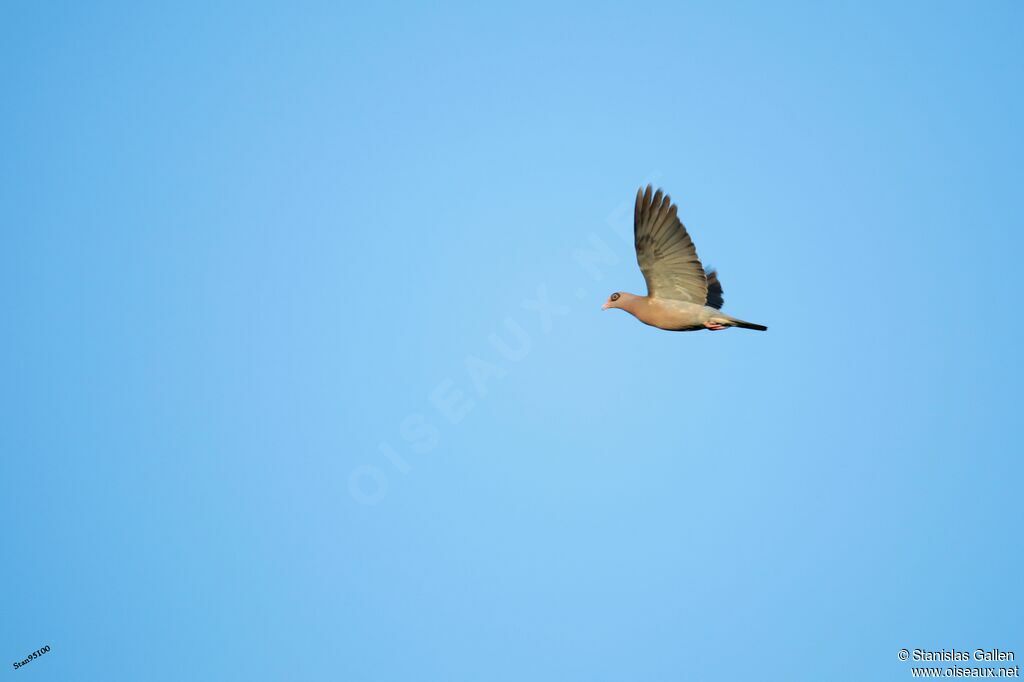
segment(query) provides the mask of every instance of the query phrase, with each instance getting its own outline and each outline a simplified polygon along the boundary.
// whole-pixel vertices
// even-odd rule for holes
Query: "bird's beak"
[[[610,308],[610,304],[607,302],[606,302],[602,305],[601,309],[604,310],[606,310]]]

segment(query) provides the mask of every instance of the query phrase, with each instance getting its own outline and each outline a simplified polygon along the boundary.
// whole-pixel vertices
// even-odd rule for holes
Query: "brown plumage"
[[[660,189],[652,193],[653,187],[649,184],[645,190],[638,190],[634,215],[634,232],[637,260],[648,287],[648,296],[639,296],[622,292],[612,294],[602,308],[622,308],[646,324],[671,331],[715,330],[736,327],[765,331],[767,327],[735,318],[719,311],[723,303],[723,289],[714,270],[705,270],[698,257],[692,240],[677,215],[677,208]]]

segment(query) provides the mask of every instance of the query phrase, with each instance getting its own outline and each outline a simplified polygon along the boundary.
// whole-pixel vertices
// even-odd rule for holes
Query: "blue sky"
[[[0,646],[8,666],[48,643],[52,651],[12,675],[39,680],[736,680],[905,680],[911,674],[898,649],[1002,648],[1024,656],[1019,433],[1021,318],[1022,7],[1017,3],[520,3],[499,7],[347,4],[9,5],[0,11],[3,152],[0,156],[3,458]],[[645,293],[628,234],[635,188],[649,180],[671,192],[705,262],[720,269],[728,313],[769,325],[769,332],[664,333],[599,306],[613,290]]]

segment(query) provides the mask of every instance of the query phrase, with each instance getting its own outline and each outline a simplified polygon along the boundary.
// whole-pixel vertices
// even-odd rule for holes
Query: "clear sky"
[[[490,7],[361,3],[191,4],[7,3],[1,11],[0,297],[3,313],[0,663],[21,680],[909,680],[899,648],[1000,648],[1024,657],[1020,424],[1024,74],[1020,2],[874,3],[507,3]],[[728,312],[771,328],[674,335],[599,306],[612,291],[645,292],[629,238],[632,197],[649,180],[671,193],[705,263],[719,268]],[[11,665],[46,644],[52,650],[20,671]]]

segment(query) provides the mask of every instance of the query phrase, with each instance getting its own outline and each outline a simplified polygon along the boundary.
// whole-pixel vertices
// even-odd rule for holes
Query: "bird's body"
[[[622,293],[617,307],[624,309],[645,324],[669,331],[692,331],[705,328],[705,323],[722,316],[718,310],[704,305],[669,299],[656,298]]]
[[[714,270],[706,271],[701,264],[692,241],[677,215],[677,208],[660,189],[652,195],[652,188],[649,184],[645,191],[638,191],[635,210],[634,231],[637,259],[648,286],[648,296],[642,296],[621,292],[613,293],[602,308],[622,308],[645,324],[669,331],[721,330],[732,326],[765,331],[765,326],[744,321],[721,312],[723,290]]]

